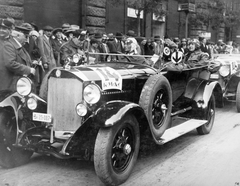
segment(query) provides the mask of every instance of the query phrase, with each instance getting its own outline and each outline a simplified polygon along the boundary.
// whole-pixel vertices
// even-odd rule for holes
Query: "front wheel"
[[[16,126],[12,119],[13,117],[7,112],[2,112],[1,110],[0,115],[0,166],[4,167],[5,168],[11,168],[19,166],[28,162],[31,157],[33,153],[33,152],[22,149],[14,146],[16,139]]]
[[[239,114],[240,110],[240,82],[239,82],[237,87],[236,96],[236,103],[237,111]]]
[[[198,134],[203,135],[210,133],[211,129],[212,129],[215,117],[215,99],[213,95],[212,95],[208,103],[208,106],[206,110],[205,118],[207,121],[207,123],[197,128],[197,130]]]
[[[94,164],[96,173],[103,183],[107,185],[118,185],[126,181],[130,175],[133,168],[136,162],[139,150],[140,142],[140,134],[138,121],[136,119],[133,115],[125,115],[120,121],[120,122],[112,127],[106,128],[101,128],[98,133],[96,140],[94,151]]]

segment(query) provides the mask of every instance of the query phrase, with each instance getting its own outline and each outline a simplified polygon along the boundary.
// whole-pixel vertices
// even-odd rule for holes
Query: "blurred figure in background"
[[[163,40],[159,37],[161,36],[154,36],[154,53],[159,56],[162,56],[163,50]]]
[[[148,38],[146,44],[144,46],[144,51],[145,55],[153,55],[155,53],[154,48],[154,44],[151,38]]]
[[[234,42],[233,45],[232,55],[233,54],[239,54],[239,49],[238,44]]]
[[[100,59],[100,55],[96,53],[99,53],[99,48],[98,44],[99,46],[99,41],[97,39],[93,38],[90,40],[90,44],[89,51],[91,54],[89,54],[89,64],[92,64],[99,63]],[[97,54],[94,54],[95,53]]]

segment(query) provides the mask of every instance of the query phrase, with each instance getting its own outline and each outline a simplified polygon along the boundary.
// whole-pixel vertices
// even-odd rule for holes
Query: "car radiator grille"
[[[48,85],[48,113],[52,115],[53,121],[53,127],[54,131],[74,131],[78,129],[80,127],[81,123],[81,117],[78,116],[75,109],[77,104],[81,102],[82,100],[82,84],[79,80],[75,79],[59,78],[50,77]]]

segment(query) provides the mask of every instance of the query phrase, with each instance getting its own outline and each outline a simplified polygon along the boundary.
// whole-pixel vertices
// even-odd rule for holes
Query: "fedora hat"
[[[56,29],[53,29],[52,33],[54,36],[57,32],[61,32],[62,34],[63,30],[60,28],[55,28]]]
[[[160,41],[160,36],[156,35],[158,36],[154,36],[154,41]]]
[[[70,27],[70,24],[68,23],[63,23],[62,25],[62,29],[65,29]]]
[[[75,30],[79,30],[81,28],[77,25],[70,25],[69,29]]]
[[[94,35],[94,39],[95,37],[97,39],[102,38],[102,34],[98,32],[99,33],[95,33]]]
[[[128,30],[128,31],[126,35],[131,37],[135,37],[135,32],[132,30]]]
[[[12,29],[13,23],[13,22],[7,19],[0,19],[0,27],[3,27],[8,29]]]
[[[33,28],[37,31],[39,31],[38,26],[33,22],[30,23]]]
[[[120,40],[123,36],[123,34],[119,32],[116,32],[115,36],[116,38],[120,38]]]

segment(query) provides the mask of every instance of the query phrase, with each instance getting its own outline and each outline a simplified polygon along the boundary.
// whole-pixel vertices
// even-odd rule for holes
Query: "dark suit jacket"
[[[0,90],[5,90],[9,89],[14,91],[15,90],[16,82],[20,76],[25,75],[29,75],[30,73],[31,58],[30,57],[26,50],[17,43],[13,38],[8,38],[10,39],[6,40],[1,51],[0,52],[0,82],[1,80]]]
[[[208,53],[210,59],[211,56],[211,53],[209,48],[205,45],[201,43],[200,46],[201,51],[207,53]]]
[[[124,50],[122,41],[117,40],[116,42],[116,39],[112,40],[111,40],[107,42],[107,44],[109,48],[110,53],[116,53],[121,52],[119,53],[124,53]]]
[[[51,40],[52,47],[55,60],[56,60],[56,64],[57,66],[61,66],[62,63],[60,57],[60,49],[63,44],[67,42],[68,41],[63,40],[63,38],[60,42],[57,38],[55,38]]]

